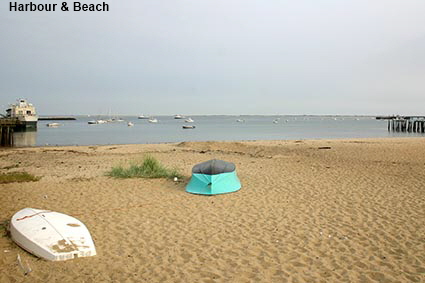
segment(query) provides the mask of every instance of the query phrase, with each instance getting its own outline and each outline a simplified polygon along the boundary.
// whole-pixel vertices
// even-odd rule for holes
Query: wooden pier
[[[39,117],[38,120],[76,120],[76,118],[75,117],[67,116],[49,116],[47,117]]]
[[[396,132],[417,133],[425,133],[425,116],[383,116],[379,117],[376,117],[376,119],[384,119],[388,120],[388,131]]]

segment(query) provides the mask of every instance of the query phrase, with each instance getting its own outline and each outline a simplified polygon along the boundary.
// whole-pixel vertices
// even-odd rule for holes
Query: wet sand
[[[42,178],[38,182],[0,184],[0,222],[9,220],[16,211],[26,207],[53,210],[74,216],[84,222],[92,234],[97,250],[96,257],[81,258],[63,262],[50,262],[36,258],[15,245],[8,236],[0,237],[0,282],[425,282],[425,138],[389,139],[226,142],[191,142],[171,144],[21,148],[0,150],[0,172],[26,171]],[[193,165],[214,158],[234,162],[243,187],[236,193],[213,196],[200,196],[186,193],[185,188]],[[166,165],[177,168],[187,177],[177,182],[161,179],[114,179],[104,174],[114,166],[140,160],[148,153]],[[16,260],[17,254],[34,270],[28,275],[24,275]]]

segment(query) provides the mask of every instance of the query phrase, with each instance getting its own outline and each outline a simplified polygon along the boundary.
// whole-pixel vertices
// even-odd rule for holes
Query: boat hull
[[[25,208],[14,214],[10,223],[10,229],[11,237],[19,246],[38,257],[48,260],[55,261],[61,261],[75,258],[92,256],[96,255],[95,247],[89,231],[83,223],[73,217],[53,211]]]
[[[236,171],[232,171],[234,172],[223,173],[212,175],[196,173],[193,173],[190,181],[186,187],[186,192],[195,194],[210,195],[223,194],[228,193],[235,192],[241,189],[241,184],[237,176]]]

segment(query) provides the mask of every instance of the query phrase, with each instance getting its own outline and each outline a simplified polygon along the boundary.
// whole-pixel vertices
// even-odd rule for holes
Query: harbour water
[[[14,134],[15,146],[43,146],[66,145],[98,145],[121,144],[157,143],[170,142],[193,141],[266,140],[334,139],[357,138],[415,137],[425,135],[416,133],[406,133],[388,132],[386,120],[376,120],[375,117],[366,116],[191,116],[195,123],[185,123],[185,119],[176,119],[172,116],[156,116],[158,123],[150,123],[145,119],[139,119],[135,116],[120,116],[125,122],[114,122],[102,124],[89,125],[88,121],[94,117],[76,116],[77,120],[69,121],[54,121],[62,124],[58,127],[46,127],[52,121],[39,121],[37,131],[18,132]],[[195,125],[196,129],[183,129],[182,125]],[[110,117],[96,117],[96,119],[106,119]],[[128,122],[132,122],[134,126],[127,126]]]

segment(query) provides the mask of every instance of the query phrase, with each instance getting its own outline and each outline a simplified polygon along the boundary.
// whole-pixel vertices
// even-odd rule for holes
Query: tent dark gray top
[[[218,174],[231,172],[235,171],[236,167],[234,163],[228,162],[221,160],[214,159],[201,163],[200,163],[194,166],[192,170],[192,173],[211,175],[215,175]]]

